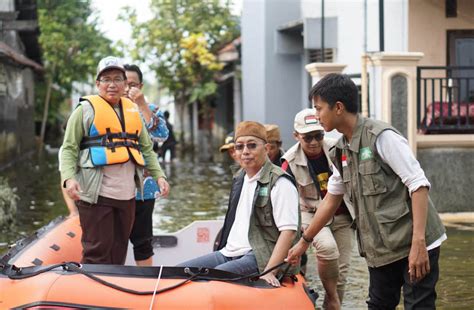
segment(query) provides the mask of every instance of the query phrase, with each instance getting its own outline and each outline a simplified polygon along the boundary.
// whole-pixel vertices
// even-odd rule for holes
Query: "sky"
[[[151,18],[151,13],[148,8],[151,1],[149,0],[113,0],[108,1],[102,0],[92,0],[92,6],[93,10],[99,13],[100,25],[101,23],[103,33],[109,38],[114,41],[121,40],[126,43],[130,41],[131,35],[131,30],[129,24],[118,19],[123,7],[128,6],[136,9],[139,21],[145,21]],[[233,12],[236,15],[240,15],[243,0],[233,0],[234,5]],[[153,73],[147,71],[146,68],[142,68],[146,80],[153,79]],[[133,61],[132,59],[125,58],[123,62],[128,63]]]
[[[151,18],[151,13],[148,7],[151,0],[137,0],[133,1],[127,0],[114,0],[111,6],[111,1],[97,0],[93,0],[92,3],[93,10],[98,12],[103,32],[108,37],[114,41],[122,40],[122,41],[126,42],[130,41],[131,31],[129,24],[118,19],[123,7],[128,6],[136,9],[139,21],[144,21]]]

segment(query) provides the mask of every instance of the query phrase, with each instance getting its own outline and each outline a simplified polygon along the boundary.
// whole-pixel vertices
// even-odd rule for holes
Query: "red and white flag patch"
[[[318,120],[317,120],[315,115],[307,115],[309,116],[305,116],[304,121],[306,125],[314,124],[318,124]]]
[[[343,154],[341,160],[342,158],[342,167],[347,167],[347,158],[345,154]]]

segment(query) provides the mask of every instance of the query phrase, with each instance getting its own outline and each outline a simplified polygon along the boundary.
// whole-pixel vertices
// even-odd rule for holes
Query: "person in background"
[[[280,130],[278,125],[272,124],[264,124],[267,133],[267,137],[268,143],[270,146],[268,153],[269,158],[272,163],[278,166],[281,166],[281,157],[283,156],[284,152],[281,148],[282,144]]]
[[[250,275],[254,273],[261,273],[283,262],[288,250],[294,242],[300,228],[298,201],[298,194],[292,179],[279,167],[271,163],[268,158],[267,153],[269,147],[265,127],[260,123],[248,121],[240,122],[235,131],[235,150],[242,168],[234,178],[229,200],[229,205],[226,215],[218,248],[219,250],[183,263],[179,266],[214,268],[243,275]],[[274,286],[279,286],[278,273],[283,273],[282,269],[276,269],[261,277],[268,283]],[[288,274],[296,274],[298,268],[289,269]]]
[[[231,159],[235,162],[233,163],[238,163],[238,159],[237,154],[234,147],[235,146],[234,139],[234,132],[229,132],[231,133],[228,133],[224,141],[224,143],[219,149],[220,153],[227,152],[228,155],[230,159]]]
[[[121,62],[117,57],[107,56],[100,61],[97,68],[96,83],[98,94],[82,97],[78,105],[69,118],[62,146],[61,159],[61,179],[69,197],[74,200],[78,209],[82,231],[83,258],[80,262],[91,264],[124,264],[127,251],[129,237],[133,226],[135,210],[135,192],[137,187],[143,190],[143,170],[145,166],[158,183],[162,196],[168,196],[169,186],[153,151],[150,137],[136,104],[123,96],[126,85],[126,72]]]
[[[313,239],[337,211],[343,199],[344,194],[348,193],[355,210],[355,222],[360,255],[366,258],[369,271],[369,296],[367,302],[369,309],[395,309],[399,303],[402,286],[405,309],[436,309],[436,292],[435,288],[439,275],[439,267],[438,263],[441,243],[447,238],[444,227],[439,216],[428,195],[430,184],[409,146],[407,141],[395,128],[384,122],[363,117],[358,114],[358,89],[349,76],[341,74],[329,74],[324,77],[311,89],[309,97],[316,111],[315,117],[327,133],[335,128],[343,135],[329,152],[334,168],[328,183],[328,191],[299,242],[289,251],[287,261],[296,264]]]
[[[325,137],[323,128],[316,119],[314,109],[305,109],[296,114],[294,121],[294,136],[297,141],[282,157],[282,169],[294,177],[297,184],[300,200],[300,205],[303,231],[308,227],[317,209],[327,192],[327,183],[331,173],[331,162],[328,155],[329,149],[335,145],[336,140]],[[317,264],[319,276],[325,290],[323,308],[332,309],[338,309],[342,301],[350,265],[351,253],[354,242],[354,231],[352,227],[354,212],[347,196],[347,202],[342,202],[331,221],[319,232],[311,242],[316,249]]]
[[[137,191],[136,198],[135,219],[130,236],[130,240],[133,245],[134,256],[137,266],[152,266],[153,247],[152,245],[153,233],[153,224],[152,219],[155,202],[159,195],[159,188],[157,183],[150,174],[148,170],[144,169],[143,184],[143,196],[141,191]],[[143,85],[143,76],[142,72],[138,66],[133,64],[125,64],[124,67],[126,71],[127,83],[125,90],[125,96],[136,103],[152,140],[157,141],[163,141],[167,139],[169,132],[163,114],[156,105],[147,103],[144,95],[142,91]]]
[[[166,121],[166,125],[169,131],[169,135],[167,140],[162,144],[160,152],[162,158],[163,158],[164,161],[166,157],[165,157],[168,151],[170,152],[170,160],[173,161],[176,157],[176,147],[177,141],[174,134],[173,126],[169,121],[170,114],[167,110],[166,112],[165,110],[164,115]]]

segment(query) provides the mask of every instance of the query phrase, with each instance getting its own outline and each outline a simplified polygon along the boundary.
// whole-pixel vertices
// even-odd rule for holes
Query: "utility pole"
[[[324,32],[325,34],[325,10],[324,8],[325,0],[321,0],[321,44],[322,58],[322,62],[325,62],[325,48],[324,44],[325,38]]]
[[[379,51],[382,52],[384,51],[384,0],[379,0]]]

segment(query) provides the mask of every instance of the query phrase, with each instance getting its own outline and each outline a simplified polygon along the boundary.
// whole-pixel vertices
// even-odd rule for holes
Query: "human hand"
[[[170,187],[168,183],[165,178],[161,177],[159,178],[158,178],[157,182],[159,186],[160,190],[161,196],[166,197],[168,196],[170,189]]]
[[[424,278],[430,271],[430,266],[428,252],[426,248],[426,244],[424,240],[422,241],[416,241],[412,243],[408,259],[408,272],[411,284],[417,282]]]
[[[146,103],[144,95],[140,89],[136,87],[131,87],[128,91],[128,97],[140,107],[146,106]]]
[[[281,285],[279,281],[272,272],[270,272],[260,277],[260,279],[262,279],[266,281],[269,284],[275,287],[280,287]]]
[[[299,264],[301,256],[308,248],[310,244],[306,242],[302,239],[301,239],[289,250],[287,258],[284,260],[288,263],[292,265],[296,265]]]
[[[69,197],[74,200],[80,200],[79,192],[80,193],[82,193],[82,191],[79,184],[76,180],[72,179],[68,179],[67,181],[66,179],[66,192]]]

